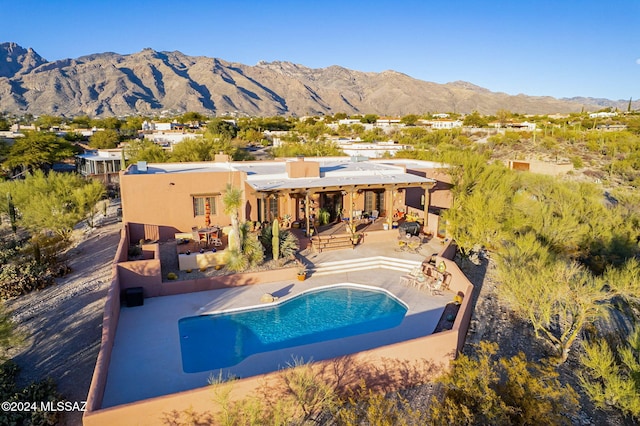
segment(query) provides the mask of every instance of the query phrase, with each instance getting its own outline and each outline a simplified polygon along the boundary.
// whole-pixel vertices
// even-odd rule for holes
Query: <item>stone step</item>
[[[315,236],[311,238],[311,241],[313,248],[319,252],[326,250],[330,250],[352,248],[354,247],[352,243],[350,235],[338,235],[336,236]]]

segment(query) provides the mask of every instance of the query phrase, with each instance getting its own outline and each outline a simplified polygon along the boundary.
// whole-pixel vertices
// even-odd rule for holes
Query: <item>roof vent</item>
[[[147,173],[147,162],[145,161],[138,161],[137,164],[137,169],[139,173]]]

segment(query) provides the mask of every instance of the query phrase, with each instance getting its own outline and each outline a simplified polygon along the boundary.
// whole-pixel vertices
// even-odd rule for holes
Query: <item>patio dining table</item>
[[[197,231],[200,237],[201,242],[202,240],[206,241],[207,245],[211,244],[211,243],[214,238],[218,238],[218,237],[220,230],[218,227],[212,226],[214,227],[209,227],[198,229]]]

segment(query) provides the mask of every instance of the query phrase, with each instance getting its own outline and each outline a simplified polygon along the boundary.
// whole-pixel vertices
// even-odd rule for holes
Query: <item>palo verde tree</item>
[[[126,155],[129,162],[136,163],[139,161],[145,161],[149,163],[162,163],[168,161],[168,154],[161,146],[147,139],[143,139],[141,140],[137,140],[131,141],[125,149]]]
[[[469,157],[451,170],[452,179],[454,183],[454,194],[452,207],[444,215],[447,225],[447,231],[456,241],[463,253],[468,254],[476,246],[480,245],[490,248],[497,248],[503,239],[509,222],[513,192],[518,177],[503,166],[494,164],[488,165],[479,157]]]
[[[24,137],[17,138],[15,142],[10,148],[4,163],[4,167],[13,171],[14,175],[36,170],[49,170],[55,162],[72,157],[75,152],[71,144],[62,138],[57,137],[55,134],[46,132],[26,132]]]
[[[560,363],[566,361],[571,348],[585,326],[606,314],[608,303],[612,295],[603,289],[603,281],[593,275],[584,267],[575,262],[556,258],[545,246],[538,241],[532,232],[515,239],[501,248],[497,254],[498,272],[500,279],[499,296],[506,301],[516,314],[531,323],[537,338],[541,338],[552,345],[554,355]]]
[[[25,228],[36,234],[48,231],[55,233],[65,241],[69,240],[74,227],[90,210],[93,205],[100,197],[104,189],[98,181],[87,181],[77,175],[51,172],[47,174],[41,171],[37,171],[28,175],[22,180],[16,180],[0,184],[0,193],[9,193],[18,213],[17,222],[18,226]]]
[[[585,344],[585,352],[580,358],[585,370],[579,375],[581,385],[589,397],[599,409],[606,410],[617,407],[623,414],[640,421],[640,326],[628,336],[626,343],[617,347],[613,350],[607,342],[602,339],[592,343]]]
[[[106,130],[99,131],[93,134],[89,139],[89,144],[92,148],[101,149],[109,149],[116,148],[120,141],[120,136],[117,130],[113,129],[104,129]]]

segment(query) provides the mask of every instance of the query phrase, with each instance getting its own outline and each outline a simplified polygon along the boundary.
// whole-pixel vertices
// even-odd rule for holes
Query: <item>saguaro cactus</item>
[[[278,219],[277,218],[273,220],[272,229],[272,252],[274,261],[278,262],[280,251],[279,226]]]
[[[17,230],[16,219],[16,212],[15,207],[13,203],[12,198],[10,193],[7,193],[8,212],[12,229],[12,230],[15,234]]]

